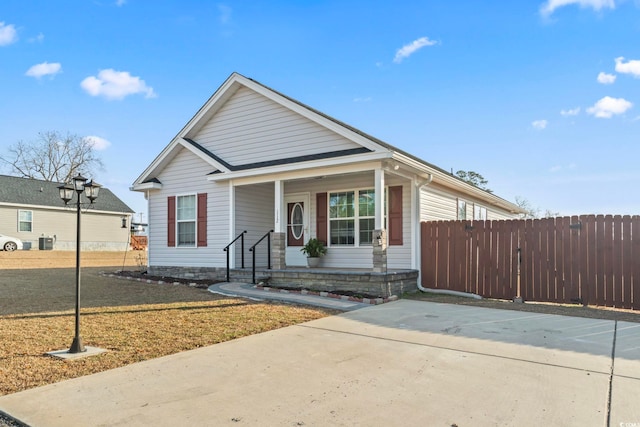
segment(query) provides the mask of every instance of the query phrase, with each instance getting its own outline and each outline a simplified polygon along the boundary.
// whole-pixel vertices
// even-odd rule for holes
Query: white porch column
[[[286,255],[285,250],[287,213],[284,204],[284,182],[280,180],[276,180],[274,183],[274,232],[272,236],[272,257],[271,255],[273,269],[283,269],[286,267],[285,256]]]
[[[375,219],[374,228],[380,230],[384,228],[383,219],[384,221],[384,199],[385,183],[384,170],[381,168],[375,168],[375,175],[374,179],[375,183]]]
[[[384,170],[380,167],[375,169],[374,177],[375,193],[375,217],[373,234],[372,239],[373,272],[387,272],[387,257],[386,230],[384,226],[384,216],[385,182]]]
[[[283,212],[284,198],[284,183],[280,180],[275,180],[274,183],[274,232],[282,232],[286,231],[286,212]]]
[[[233,183],[233,180],[229,180],[229,189],[229,196],[228,194],[229,200],[229,224],[228,228],[229,232],[228,242],[230,242],[236,237],[235,222],[235,187]],[[236,251],[230,249],[229,256],[230,266],[234,268],[236,267],[235,258],[236,260]]]

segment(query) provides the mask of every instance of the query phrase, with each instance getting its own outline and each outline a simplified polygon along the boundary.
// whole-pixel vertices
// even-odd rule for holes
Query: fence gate
[[[529,220],[471,221],[438,221],[422,223],[422,287],[444,289],[473,293],[489,298],[506,299],[522,296],[525,300],[562,303],[575,303],[622,308],[640,309],[640,216],[590,215]]]

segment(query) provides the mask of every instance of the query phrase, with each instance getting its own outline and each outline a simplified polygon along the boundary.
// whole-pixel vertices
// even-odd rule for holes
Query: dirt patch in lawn
[[[75,268],[76,264],[76,251],[58,251],[54,250],[50,251],[31,250],[29,251],[18,251],[10,252],[0,251],[0,269],[37,269],[60,268]],[[145,251],[83,251],[81,254],[81,267],[107,267],[137,269],[144,269],[147,260]]]
[[[126,269],[138,270],[138,262],[128,253],[83,253],[81,276],[81,334],[85,345],[108,349],[107,353],[83,359],[66,361],[47,356],[46,352],[69,348],[74,335],[75,303],[75,253],[55,251],[19,251],[11,253],[0,252],[0,396],[129,364],[320,318],[336,313],[332,310],[224,297],[201,288],[173,282],[161,284],[125,280],[101,274],[121,269],[124,261]]]

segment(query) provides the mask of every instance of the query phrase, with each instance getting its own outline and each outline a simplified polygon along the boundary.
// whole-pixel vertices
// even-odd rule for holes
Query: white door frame
[[[286,210],[286,215],[283,215],[283,220],[288,223],[288,203],[303,202],[303,243],[306,244],[310,237],[310,212],[311,208],[310,203],[310,194],[308,191],[303,193],[298,193],[286,194],[284,198],[284,206]],[[305,255],[300,251],[301,247],[289,247],[287,242],[288,234],[288,224],[285,225],[285,262],[287,266],[306,266],[307,264]]]

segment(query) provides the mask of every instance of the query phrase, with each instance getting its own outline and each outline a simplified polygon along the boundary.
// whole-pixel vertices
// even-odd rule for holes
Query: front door
[[[286,257],[285,261],[287,266],[307,266],[306,257],[300,250],[308,240],[309,228],[309,194],[301,194],[299,195],[289,195],[285,197],[285,202],[287,210]]]

